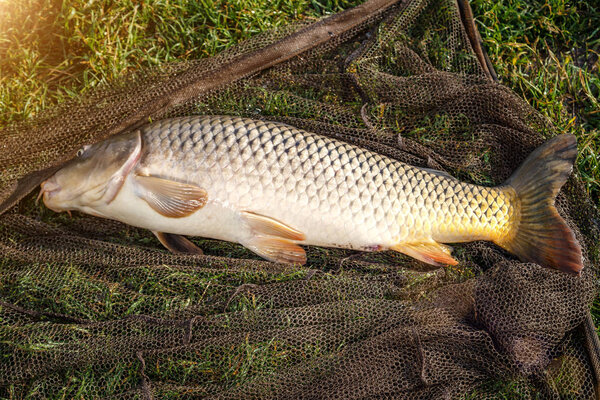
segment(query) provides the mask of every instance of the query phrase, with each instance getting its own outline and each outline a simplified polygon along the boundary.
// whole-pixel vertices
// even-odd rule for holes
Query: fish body
[[[388,248],[401,243],[432,239],[439,242],[490,240],[492,235],[499,236],[508,231],[514,212],[511,202],[514,192],[465,184],[453,178],[407,165],[361,148],[279,124],[238,118],[201,117],[173,119],[157,123],[141,131],[144,153],[115,200],[96,209],[100,212],[135,226],[143,226],[152,230],[194,236],[201,236],[243,243],[246,232],[240,227],[239,211],[248,211],[274,218],[304,233],[305,239],[298,243],[332,247],[367,249],[377,245]],[[158,213],[140,198],[133,175],[154,176],[199,186],[207,192],[207,203],[192,214],[176,220]]]
[[[540,158],[544,168],[550,163],[557,163],[556,170],[543,188],[530,177],[515,176],[505,185],[490,188],[462,182],[443,172],[414,167],[359,147],[279,123],[226,116],[192,116],[163,120],[83,149],[76,159],[42,185],[45,205],[58,211],[74,209],[152,230],[168,248],[175,235],[201,236],[236,242],[273,261],[304,263],[305,256],[300,244],[356,249],[367,251],[393,249],[432,264],[455,264],[450,248],[442,244],[478,240],[492,241],[525,259],[567,270],[580,270],[581,254],[572,233],[553,207],[554,196],[570,172],[574,139],[565,137],[534,160],[521,175],[531,173]],[[523,183],[533,198],[549,206],[541,208],[550,226],[558,225],[558,240],[567,243],[571,255],[565,261],[520,255],[535,250],[524,244],[515,251],[514,243],[529,212],[519,191]]]

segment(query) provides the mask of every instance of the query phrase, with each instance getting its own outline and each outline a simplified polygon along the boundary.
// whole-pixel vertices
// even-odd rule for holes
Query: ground
[[[250,36],[296,19],[313,19],[345,9],[362,2],[358,0],[275,0],[147,0],[143,1],[43,0],[0,0],[0,127],[35,116],[41,110],[115,78],[126,72],[171,61],[195,59],[213,55]],[[577,136],[579,152],[576,171],[594,202],[600,206],[600,116],[600,78],[598,57],[600,52],[600,7],[590,3],[561,0],[531,1],[500,0],[473,0],[471,4],[484,45],[502,82],[553,121],[560,133],[572,133]],[[596,302],[594,313],[599,324],[600,320],[600,303]]]

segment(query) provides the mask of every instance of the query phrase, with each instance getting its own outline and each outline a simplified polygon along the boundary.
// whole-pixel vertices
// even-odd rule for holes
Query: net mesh
[[[239,245],[194,237],[206,256],[169,255],[149,231],[77,213],[72,219],[34,205],[35,193],[19,199],[83,144],[91,143],[145,121],[194,114],[228,114],[285,122],[301,128],[356,144],[413,165],[441,169],[465,181],[486,185],[501,184],[533,149],[555,133],[552,124],[506,88],[490,80],[471,45],[455,0],[409,0],[377,8],[349,29],[330,32],[328,39],[305,49],[288,48],[297,54],[258,71],[245,72],[214,87],[200,85],[235,64],[242,70],[249,56],[327,23],[300,23],[264,33],[213,58],[143,70],[50,110],[35,119],[10,126],[1,132],[0,200],[7,209],[0,217],[0,398],[185,398],[278,399],[319,398],[472,399],[541,398],[596,399],[594,372],[581,325],[595,294],[599,247],[598,214],[576,178],[570,178],[558,197],[557,207],[582,244],[585,268],[580,278],[519,261],[488,241],[454,246],[459,267],[433,268],[395,252],[371,253],[309,247],[307,266],[286,266],[263,261]]]

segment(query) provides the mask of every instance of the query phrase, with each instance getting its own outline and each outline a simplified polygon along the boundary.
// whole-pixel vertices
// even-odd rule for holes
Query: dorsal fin
[[[429,168],[419,168],[431,174],[434,174],[442,177],[449,178],[453,178],[452,176],[447,173],[447,172]]]

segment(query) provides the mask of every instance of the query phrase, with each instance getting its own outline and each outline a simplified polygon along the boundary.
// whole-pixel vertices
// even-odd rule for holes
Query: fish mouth
[[[42,183],[40,192],[36,200],[36,205],[42,197],[44,203],[49,209],[53,211],[58,212],[64,211],[52,206],[52,198],[60,191],[61,187],[56,183],[51,180],[47,180]]]

